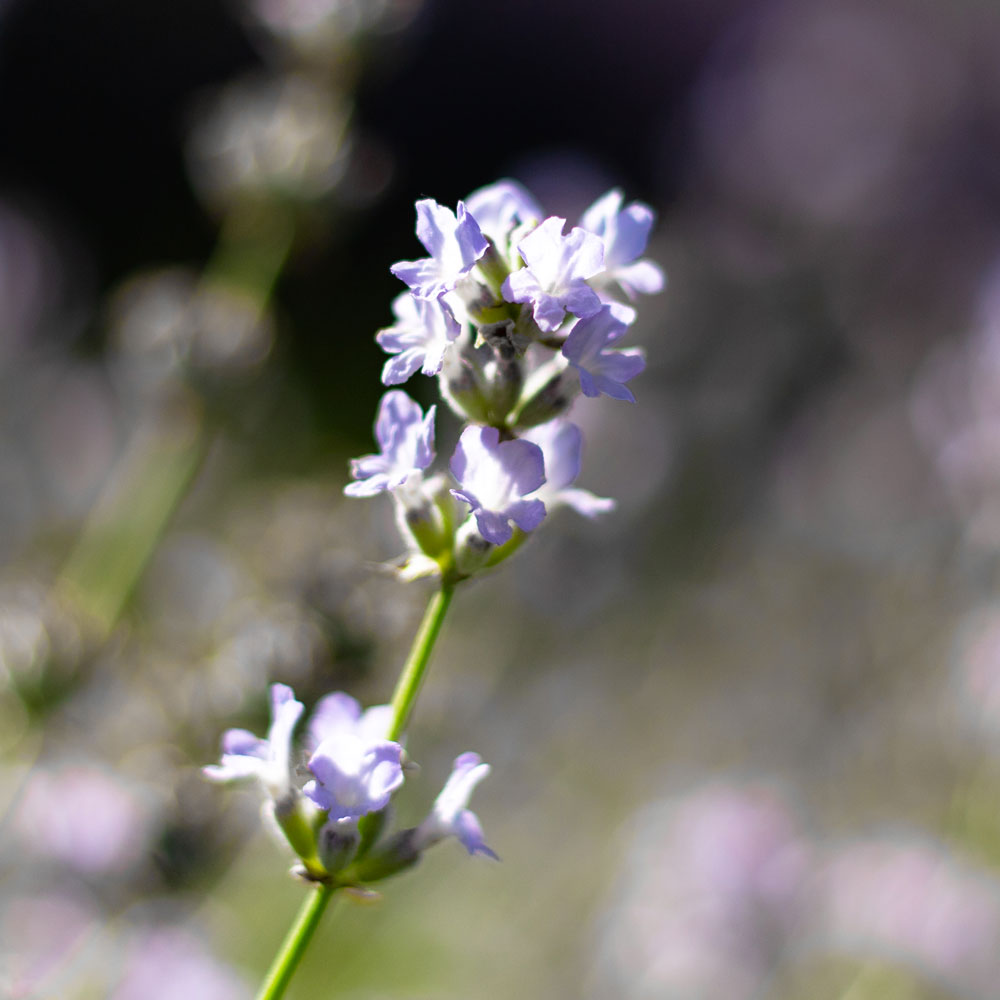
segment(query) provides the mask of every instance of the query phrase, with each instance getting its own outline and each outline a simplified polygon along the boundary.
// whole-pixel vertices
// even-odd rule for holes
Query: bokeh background
[[[0,6],[0,993],[7,998],[248,999],[302,898],[281,848],[261,829],[256,796],[208,785],[199,774],[227,726],[265,730],[267,683],[290,682],[305,701],[345,688],[369,704],[386,699],[428,593],[379,568],[398,553],[387,505],[343,499],[347,457],[368,451],[382,359],[371,335],[391,320],[392,262],[417,255],[412,200],[428,195],[448,204],[502,175],[522,180],[550,212],[572,218],[612,185],[654,206],[660,218],[648,251],[668,272],[667,292],[643,303],[634,333],[649,355],[634,405],[588,400],[574,412],[588,436],[581,484],[620,503],[599,523],[554,517],[511,564],[459,592],[409,738],[422,769],[400,801],[404,821],[422,817],[458,751],[477,749],[495,768],[474,801],[500,865],[443,845],[370,907],[343,902],[325,922],[289,997],[752,1000],[988,1000],[1000,981],[1000,149],[1000,10],[981,0],[932,5],[911,0],[680,0],[473,5],[456,0],[4,1]]]

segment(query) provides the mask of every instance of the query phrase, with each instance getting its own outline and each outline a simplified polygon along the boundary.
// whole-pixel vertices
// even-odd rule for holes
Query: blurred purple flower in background
[[[972,330],[962,341],[942,345],[928,357],[914,390],[911,407],[915,426],[934,458],[938,472],[963,523],[964,536],[975,545],[994,551],[1000,548],[1000,264],[995,264],[980,283],[975,321]]]
[[[818,876],[816,919],[819,938],[828,949],[866,957],[879,957],[913,966],[920,974],[958,993],[986,1000],[995,996],[1000,968],[1000,881],[988,872],[955,859],[944,846],[911,836],[888,835],[852,841],[831,849]]]
[[[253,993],[245,979],[229,966],[213,956],[198,937],[183,928],[164,926],[150,928],[135,935],[120,980],[109,995],[110,1000],[249,1000]]]
[[[29,777],[16,811],[16,825],[25,849],[87,876],[121,874],[138,863],[148,852],[154,828],[154,802],[150,791],[133,786],[109,769],[75,763],[53,768],[35,770]]]
[[[0,908],[0,992],[6,1000],[27,1000],[38,997],[77,996],[100,977],[94,965],[108,965],[110,957],[102,952],[100,945],[102,914],[87,897],[69,892],[36,891],[30,897],[6,893]]]
[[[599,921],[595,965],[588,997],[601,998],[612,996],[650,1000],[746,1000],[761,996],[799,918],[808,867],[808,850],[791,809],[774,790],[758,785],[719,784],[701,788],[682,798],[646,807],[629,823],[636,831],[606,910]]]
[[[908,187],[923,156],[929,156],[956,109],[954,47],[933,42],[948,30],[932,7],[914,18],[900,16],[894,8],[851,3],[778,3],[764,9],[750,22],[735,21],[703,71],[697,94],[704,166],[727,197],[751,206],[770,206],[813,225],[867,226],[915,194]]]
[[[1000,608],[991,605],[969,613],[960,624],[955,638],[954,669],[955,693],[962,716],[973,731],[996,738],[1000,735]]]

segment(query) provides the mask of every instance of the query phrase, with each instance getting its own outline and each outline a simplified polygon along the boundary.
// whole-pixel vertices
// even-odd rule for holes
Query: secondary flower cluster
[[[442,397],[466,424],[450,462],[452,478],[425,475],[434,459],[435,405],[426,412],[401,390],[391,389],[381,399],[374,429],[380,452],[354,460],[347,495],[363,497],[389,491],[395,498],[400,528],[410,550],[404,576],[438,574],[455,581],[506,558],[555,506],[570,506],[589,518],[612,508],[614,502],[574,486],[581,467],[582,434],[565,416],[578,394],[635,401],[626,383],[644,369],[642,349],[619,346],[636,313],[624,300],[663,289],[663,274],[655,264],[642,258],[654,217],[651,209],[637,201],[624,206],[621,192],[614,189],[594,203],[566,233],[566,219],[545,216],[531,195],[516,182],[505,180],[476,191],[453,211],[428,198],[417,202],[417,235],[429,256],[395,264],[391,271],[409,287],[392,302],[396,322],[376,335],[377,342],[389,355],[381,377],[387,387],[403,383],[419,370],[438,379]]]
[[[454,761],[453,770],[427,818],[416,827],[386,834],[389,802],[404,782],[404,752],[400,743],[387,738],[393,715],[389,705],[375,706],[363,712],[356,700],[340,691],[319,700],[308,722],[304,743],[309,755],[305,767],[310,777],[300,789],[292,749],[292,735],[305,708],[287,685],[275,684],[271,686],[271,723],[266,740],[241,729],[230,729],[223,735],[221,763],[203,768],[204,775],[217,782],[256,779],[268,794],[266,807],[303,863],[299,873],[313,880],[358,888],[414,865],[426,848],[452,835],[471,853],[497,857],[486,844],[477,817],[466,806],[474,788],[490,771],[476,753],[464,753]]]

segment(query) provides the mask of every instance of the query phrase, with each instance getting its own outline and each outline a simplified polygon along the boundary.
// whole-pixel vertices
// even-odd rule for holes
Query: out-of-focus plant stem
[[[143,421],[134,433],[89,517],[55,584],[56,594],[79,612],[96,647],[104,643],[116,626],[128,600],[195,477],[208,448],[209,436],[202,401],[194,390],[180,383],[172,387],[170,401]],[[214,287],[236,290],[253,303],[259,317],[264,312],[290,252],[296,231],[290,210],[280,204],[255,202],[235,205],[223,222],[216,247],[203,273],[198,294],[209,294]]]
[[[204,271],[203,284],[220,284],[237,289],[254,298],[262,312],[268,303],[290,253],[295,235],[295,223],[291,207],[277,202],[256,200],[239,203],[224,218],[216,248]]]
[[[133,435],[112,476],[84,524],[83,530],[56,583],[56,592],[81,614],[97,645],[107,639],[119,619],[125,605],[180,502],[199,468],[206,446],[202,418],[195,398],[188,393],[184,405],[152,425],[139,428]]]

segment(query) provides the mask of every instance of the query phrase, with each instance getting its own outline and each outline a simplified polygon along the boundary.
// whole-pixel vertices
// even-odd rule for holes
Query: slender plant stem
[[[180,394],[175,411],[170,417],[159,414],[157,422],[141,424],[88,517],[83,530],[54,585],[54,592],[79,611],[91,632],[90,640],[99,647],[111,634],[177,508],[198,471],[208,446],[200,409],[193,396]]]
[[[103,645],[115,628],[128,601],[199,470],[210,443],[202,398],[176,387],[169,406],[145,415],[83,527],[80,537],[53,585],[56,593],[82,614],[95,646]],[[291,251],[295,233],[293,221],[286,209],[276,204],[240,204],[229,212],[221,229],[217,245],[201,277],[199,295],[214,289],[237,290],[252,301],[259,317],[264,312]]]
[[[296,920],[286,937],[257,995],[255,1000],[278,1000],[283,994],[335,890],[334,886],[319,883],[303,903]]]
[[[414,705],[433,650],[454,592],[454,584],[443,583],[429,602],[409,655],[398,680],[391,701],[394,716],[386,739],[398,741],[405,729]]]

